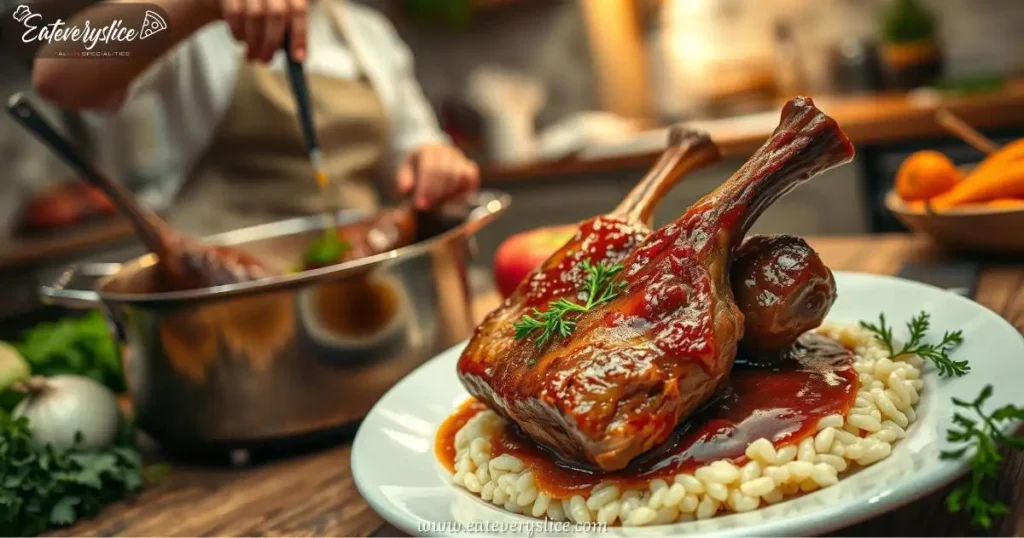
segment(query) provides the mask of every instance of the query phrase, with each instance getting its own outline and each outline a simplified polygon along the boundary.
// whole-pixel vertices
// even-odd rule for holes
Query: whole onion
[[[28,395],[15,407],[14,416],[27,418],[34,441],[44,445],[48,444],[57,450],[67,450],[73,447],[86,450],[100,449],[111,444],[116,436],[119,424],[119,413],[116,398],[108,388],[90,378],[72,375],[60,375],[48,378],[33,377],[21,383],[21,389]],[[80,432],[81,436],[80,442],[76,443],[76,438]]]

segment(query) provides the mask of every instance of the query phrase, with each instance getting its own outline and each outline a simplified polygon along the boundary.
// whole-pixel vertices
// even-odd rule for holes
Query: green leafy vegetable
[[[26,418],[14,419],[8,413],[0,412],[0,534],[7,536],[25,536],[38,534],[48,528],[68,525],[83,517],[94,515],[105,505],[139,489],[148,479],[147,470],[143,468],[141,455],[134,443],[134,432],[129,424],[123,424],[117,440],[113,445],[103,450],[87,452],[74,450],[59,452],[48,446],[41,446],[32,439]]]
[[[946,499],[948,509],[952,512],[967,511],[971,516],[973,523],[984,528],[990,528],[994,518],[1007,513],[1007,507],[993,496],[993,483],[996,479],[1002,460],[999,450],[1002,445],[1019,449],[1024,447],[1024,437],[1007,435],[1002,432],[1010,421],[1024,420],[1024,409],[1010,404],[997,409],[988,415],[982,408],[993,393],[992,385],[987,385],[974,401],[968,402],[953,398],[953,404],[959,409],[952,420],[957,427],[946,432],[949,443],[960,443],[960,448],[942,452],[941,457],[945,459],[959,459],[970,449],[975,449],[970,461],[970,476],[968,481],[956,487]]]
[[[312,268],[335,264],[339,262],[343,255],[351,249],[351,244],[341,239],[336,230],[325,230],[324,234],[310,245],[304,253],[303,261],[306,268]]]
[[[595,307],[610,301],[622,291],[627,283],[620,281],[615,281],[615,277],[623,268],[622,264],[613,264],[603,261],[595,265],[587,259],[578,266],[584,273],[585,303],[579,304],[564,297],[551,302],[543,312],[535,308],[531,314],[524,314],[514,325],[516,332],[514,337],[518,340],[528,337],[536,331],[540,331],[540,335],[534,341],[538,348],[542,347],[554,337],[564,338],[570,335],[575,328],[576,322],[566,317],[573,313],[588,311]]]
[[[42,323],[26,332],[22,342],[12,343],[29,364],[33,375],[50,376],[61,374],[73,374],[89,377],[105,385],[116,393],[124,392],[126,388],[117,344],[110,330],[105,316],[96,310],[80,318],[70,318],[51,323]]]
[[[860,325],[875,335],[876,339],[885,345],[890,354],[894,358],[904,355],[916,355],[932,362],[937,368],[940,376],[963,376],[971,370],[967,360],[959,361],[953,360],[949,354],[963,343],[962,331],[958,330],[944,333],[942,340],[937,345],[929,344],[923,341],[930,327],[930,315],[923,311],[911,319],[906,325],[910,334],[908,342],[898,349],[895,346],[892,329],[886,323],[884,314],[879,314],[879,321],[877,325],[862,321]]]

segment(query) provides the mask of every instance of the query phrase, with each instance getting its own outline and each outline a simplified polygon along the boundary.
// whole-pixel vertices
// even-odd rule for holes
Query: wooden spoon
[[[158,256],[161,270],[169,290],[183,290],[230,284],[270,276],[270,272],[254,257],[232,248],[202,244],[188,239],[171,229],[168,224],[150,210],[140,205],[128,190],[93,165],[73,143],[57,131],[21,93],[16,93],[8,101],[8,111],[14,118],[78,173],[79,178],[102,190],[129,220],[142,243]]]
[[[987,155],[998,151],[999,147],[996,143],[982,134],[946,108],[939,108],[935,113],[935,118],[938,123],[959,138],[976,149]]]

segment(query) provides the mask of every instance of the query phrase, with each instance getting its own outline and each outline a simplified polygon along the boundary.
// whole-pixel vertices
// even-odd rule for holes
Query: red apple
[[[515,234],[504,241],[497,250],[494,260],[494,274],[497,287],[502,296],[507,298],[526,277],[555,252],[573,237],[577,230],[576,224],[540,228]]]

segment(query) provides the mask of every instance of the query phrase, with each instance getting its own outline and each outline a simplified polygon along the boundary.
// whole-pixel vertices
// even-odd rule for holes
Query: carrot
[[[915,201],[904,202],[906,207],[910,210],[916,212],[924,212],[927,208],[927,201],[921,200],[917,200]]]
[[[984,205],[990,208],[1011,209],[1024,208],[1024,198],[999,198],[984,203]]]
[[[986,172],[990,170],[995,170],[1011,163],[1024,163],[1024,139],[1019,139],[1004,146],[997,151],[987,156],[974,170],[974,172]]]
[[[984,202],[1002,198],[1013,198],[1024,197],[1024,161],[1017,162],[1013,161],[1000,166],[992,166],[980,167],[965,178],[949,191],[932,199],[930,203],[934,209],[942,209],[972,203]]]

